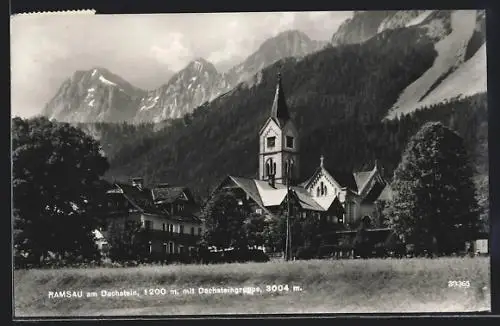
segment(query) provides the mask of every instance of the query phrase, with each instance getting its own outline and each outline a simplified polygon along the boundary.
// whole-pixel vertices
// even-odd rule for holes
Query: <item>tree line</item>
[[[14,118],[12,122],[13,144],[13,186],[14,250],[17,262],[27,259],[36,263],[44,260],[49,254],[55,255],[57,260],[68,263],[77,262],[100,261],[100,254],[96,247],[93,231],[97,228],[105,209],[95,204],[104,202],[106,185],[101,177],[109,166],[106,158],[101,155],[99,143],[80,130],[65,123],[55,123],[44,118],[26,119]],[[465,140],[456,132],[440,122],[426,122],[412,135],[406,145],[392,178],[391,185],[395,195],[391,202],[382,204],[383,225],[392,229],[401,243],[413,243],[417,251],[447,254],[458,251],[465,241],[473,240],[483,223],[479,217],[481,213],[473,181],[474,169]],[[261,245],[278,250],[284,246],[284,218],[267,221],[263,217],[239,206],[231,194],[222,193],[210,199],[202,211],[207,230],[202,239],[201,248],[215,247],[220,249],[230,247],[241,249]],[[311,257],[319,254],[318,250],[333,239],[327,239],[339,227],[311,217],[307,219],[294,218],[292,228],[296,254]],[[112,256],[117,260],[138,259],[145,254],[144,232],[138,225],[120,230],[116,228],[111,232],[109,241],[112,245]],[[361,220],[354,245],[360,251],[366,243],[364,232],[369,226]]]

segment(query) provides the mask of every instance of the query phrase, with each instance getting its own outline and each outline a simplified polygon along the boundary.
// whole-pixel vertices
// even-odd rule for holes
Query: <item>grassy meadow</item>
[[[488,311],[490,307],[490,266],[488,257],[469,258],[337,260],[320,260],[285,262],[208,265],[176,265],[115,268],[15,270],[14,278],[15,317],[64,316],[194,315],[203,314],[342,313],[405,312],[447,312]],[[198,294],[198,288],[222,287],[260,287],[261,292],[252,294]],[[139,295],[124,297],[86,297],[86,292],[122,289],[138,290]],[[84,298],[49,298],[49,291],[83,291]],[[287,284],[289,291],[266,292],[266,286]],[[144,295],[144,289],[165,288],[166,295]],[[470,288],[448,287],[448,281],[469,281]],[[193,288],[195,293],[183,293],[183,289]],[[178,294],[169,291],[176,289]]]

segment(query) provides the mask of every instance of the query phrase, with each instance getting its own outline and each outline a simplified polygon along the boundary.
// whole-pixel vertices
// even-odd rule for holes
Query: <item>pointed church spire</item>
[[[324,166],[324,157],[322,154],[320,157],[320,167],[323,168]]]
[[[285,97],[281,83],[281,72],[278,72],[276,90],[274,99],[271,112],[271,117],[275,119],[279,122],[284,124],[290,117],[287,106]]]

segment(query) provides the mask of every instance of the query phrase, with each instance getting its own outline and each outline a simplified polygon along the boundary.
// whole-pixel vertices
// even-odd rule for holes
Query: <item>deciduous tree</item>
[[[239,249],[246,248],[248,243],[244,228],[245,222],[248,215],[245,211],[245,208],[238,204],[236,197],[232,194],[228,192],[223,192],[214,196],[207,204],[203,212],[203,219],[205,220],[206,230],[203,236],[203,243],[207,246],[213,246],[219,249],[231,247]]]
[[[96,258],[96,250],[92,232],[94,226],[91,202],[96,195],[96,185],[100,183],[100,178],[108,168],[107,159],[101,155],[99,143],[80,130],[65,123],[56,123],[42,117],[24,120],[20,118],[12,119],[13,201],[14,233],[14,245],[17,253],[30,256],[37,263],[50,252],[57,254],[62,258]]]
[[[420,252],[437,250],[442,253],[450,253],[462,247],[464,242],[473,238],[479,224],[478,209],[472,177],[473,169],[464,145],[463,139],[455,132],[438,122],[428,122],[409,140],[401,162],[395,171],[392,186],[394,193],[393,201],[387,211],[389,218],[389,225],[407,242],[415,245],[415,250]]]

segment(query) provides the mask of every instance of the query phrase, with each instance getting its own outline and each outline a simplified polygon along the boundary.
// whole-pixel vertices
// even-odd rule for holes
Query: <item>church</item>
[[[388,184],[382,177],[380,168],[375,161],[371,170],[348,173],[335,171],[326,167],[326,163],[323,156],[318,158],[318,166],[314,173],[307,178],[303,178],[299,173],[300,161],[300,134],[290,114],[283,89],[280,74],[278,74],[275,96],[271,106],[270,115],[258,133],[259,141],[259,151],[256,155],[258,160],[258,179],[253,179],[228,175],[215,190],[214,194],[225,191],[231,191],[237,198],[240,205],[247,204],[257,213],[263,214],[270,218],[282,215],[283,209],[289,201],[293,208],[294,216],[305,218],[319,218],[332,223],[343,223],[346,230],[357,225],[362,218],[368,217],[373,221],[375,214],[375,201],[380,200],[386,201],[391,199],[391,191]]]

